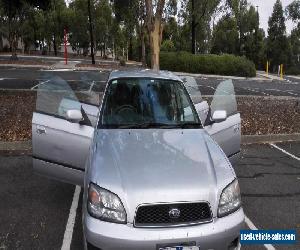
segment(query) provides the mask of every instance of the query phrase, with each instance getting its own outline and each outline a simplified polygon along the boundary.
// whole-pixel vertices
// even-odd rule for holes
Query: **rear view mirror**
[[[66,115],[67,120],[70,122],[74,123],[78,123],[83,120],[83,118],[82,114],[80,110],[67,110]]]
[[[214,112],[212,118],[212,119],[215,123],[219,123],[225,121],[227,118],[227,112],[224,110],[218,110]]]

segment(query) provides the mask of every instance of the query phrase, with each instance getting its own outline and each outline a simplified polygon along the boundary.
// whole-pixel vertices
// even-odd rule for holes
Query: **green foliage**
[[[213,38],[212,53],[219,54],[224,53],[233,54],[237,54],[238,46],[238,39],[239,35],[238,33],[236,19],[233,17],[227,15],[222,18],[221,19],[216,26],[213,34]]]
[[[291,4],[287,6],[286,10],[289,18],[294,21],[299,21],[300,19],[300,0],[294,0]]]
[[[170,40],[167,40],[163,41],[163,42],[161,46],[161,51],[172,52],[176,50],[176,49],[173,42]]]
[[[256,75],[255,64],[244,57],[235,56],[226,54],[222,55],[194,55],[190,53],[186,52],[161,52],[160,59],[160,63],[161,69],[179,72],[199,73],[208,74],[229,75],[236,76],[253,77]]]
[[[268,57],[271,62],[271,66],[272,64],[274,69],[278,64],[287,64],[290,57],[290,45],[286,36],[286,28],[284,15],[282,5],[280,0],[277,0],[274,6],[273,11],[268,23],[269,25],[268,31],[269,35],[267,42],[267,49]]]
[[[194,43],[196,46],[196,51],[199,53],[207,53],[210,51],[211,33],[211,29],[210,24],[218,14],[220,10],[219,6],[222,1],[220,0],[190,0],[186,2],[182,15],[185,24],[189,24],[189,29],[191,34],[186,38],[190,38],[188,40],[190,48],[192,48]],[[193,38],[195,39],[193,42]]]
[[[126,66],[126,60],[124,58],[120,58],[120,66]]]
[[[300,75],[300,64],[298,63],[299,64],[290,67],[285,70],[285,74],[292,75]]]
[[[89,34],[88,29],[89,31],[88,16],[88,11],[87,7],[86,0],[75,0],[70,4],[69,9],[69,17],[70,21],[69,30],[69,41],[71,45],[73,50],[80,54],[82,49],[84,55],[85,54],[86,54],[88,50],[90,42]]]
[[[114,0],[114,6],[113,4],[114,9],[114,13],[116,18],[116,22],[123,27],[122,31],[126,39],[127,43],[125,47],[128,47],[128,56],[130,60],[134,60],[134,43],[134,35],[135,29],[139,24],[139,13],[140,1],[138,0]]]

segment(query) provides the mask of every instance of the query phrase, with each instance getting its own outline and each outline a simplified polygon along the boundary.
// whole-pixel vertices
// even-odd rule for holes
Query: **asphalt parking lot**
[[[32,171],[30,156],[0,156],[0,216],[1,220],[0,227],[0,249],[62,249],[63,242],[72,249],[82,249],[81,206],[81,191],[77,209],[75,214],[70,214],[74,193],[74,186],[54,181],[35,175]],[[242,146],[242,158],[240,162],[235,168],[240,184],[244,209],[247,219],[247,227],[262,229],[297,229],[299,238],[300,226],[300,143],[279,143],[274,146],[267,144]],[[300,245],[282,246],[278,245],[272,246],[243,246],[242,249],[300,249]]]
[[[0,67],[0,90],[4,90],[8,89],[13,90],[35,90],[39,84],[43,83],[46,76],[54,75],[60,77],[70,84],[75,89],[86,90],[91,84],[96,83],[96,85],[104,85],[109,75],[109,72],[89,71],[80,70],[76,71],[33,69],[6,67],[8,68]],[[261,80],[264,78],[252,79],[234,79],[233,83],[235,87],[236,95],[279,96],[300,97],[300,81],[298,78],[288,77],[284,81],[274,80]],[[213,95],[218,84],[228,78],[216,77],[197,77],[196,80],[199,86],[202,95]],[[98,89],[92,89],[96,91]]]

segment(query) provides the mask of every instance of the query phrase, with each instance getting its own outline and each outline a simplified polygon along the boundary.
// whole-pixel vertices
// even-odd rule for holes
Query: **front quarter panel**
[[[236,175],[234,170],[230,162],[225,154],[218,144],[207,134],[204,136],[214,167],[216,176],[217,184],[216,203],[212,207],[213,213],[216,218],[217,215],[218,205],[221,194],[224,188],[235,179],[236,179]]]

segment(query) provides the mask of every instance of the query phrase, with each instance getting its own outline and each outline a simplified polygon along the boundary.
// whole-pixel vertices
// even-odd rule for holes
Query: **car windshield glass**
[[[152,127],[167,128],[190,128],[201,127],[200,121],[186,90],[181,82],[172,80],[144,78],[124,78],[113,80],[109,82],[106,92],[100,120],[98,127],[105,128],[148,128]]]

